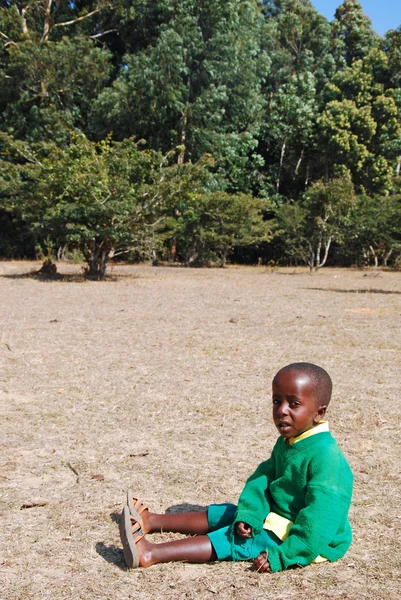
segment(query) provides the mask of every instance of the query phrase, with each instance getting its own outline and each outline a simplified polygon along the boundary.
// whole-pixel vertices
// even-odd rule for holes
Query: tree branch
[[[35,157],[29,156],[23,152],[20,148],[16,147],[14,147],[15,151],[19,154],[29,162],[33,164],[35,164],[41,167],[43,166],[41,162],[36,159]],[[28,154],[30,154],[29,152],[28,150]],[[24,150],[27,151],[27,149]]]
[[[113,257],[119,256],[123,254],[125,254],[132,251],[140,251],[142,250],[141,246],[130,246],[130,247],[120,250],[114,252]]]
[[[6,42],[4,45],[4,48],[8,46],[9,45],[14,44],[12,45],[17,45],[16,42],[15,42],[8,37],[7,35],[0,31],[0,36],[7,41]]]
[[[111,29],[94,35],[89,36],[90,39],[96,39],[110,33],[118,31],[117,29]]]
[[[56,23],[53,27],[57,27],[68,26],[76,23],[90,17],[91,16],[101,11],[101,8],[98,8],[93,11],[85,15],[72,20],[60,23]]]

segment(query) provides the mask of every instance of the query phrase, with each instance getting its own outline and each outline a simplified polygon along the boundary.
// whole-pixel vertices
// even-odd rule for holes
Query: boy
[[[347,515],[351,501],[353,476],[349,466],[323,419],[331,397],[332,382],[325,369],[309,363],[294,363],[283,368],[274,377],[272,387],[273,421],[280,434],[269,459],[262,463],[248,480],[236,506],[230,504],[209,506],[206,512],[171,514],[152,514],[145,505],[128,493],[128,505],[124,508],[120,521],[120,533],[123,545],[125,561],[128,567],[146,567],[156,563],[173,561],[202,562],[217,560],[252,560],[255,568],[261,572],[274,572],[325,560],[334,561],[343,556],[350,546],[352,535]],[[158,544],[150,543],[144,535],[157,531],[189,533],[194,537]]]

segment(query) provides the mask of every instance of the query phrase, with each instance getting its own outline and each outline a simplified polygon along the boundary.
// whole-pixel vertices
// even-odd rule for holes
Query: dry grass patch
[[[0,263],[1,455],[0,483],[1,548],[0,552],[1,600],[77,599],[143,600],[174,599],[302,600],[311,599],[393,599],[401,596],[399,577],[399,519],[400,449],[397,438],[400,420],[401,346],[400,340],[401,274],[326,269],[311,277],[304,269],[271,271],[261,268],[230,268],[223,270],[196,270],[141,267],[114,267],[111,280],[100,282],[78,281],[81,267],[61,265],[61,280],[47,281],[18,276],[38,269],[38,263]],[[328,415],[331,427],[355,473],[355,492],[351,515],[355,542],[342,561],[269,576],[253,573],[247,564],[163,565],[131,572],[124,570],[117,521],[127,486],[134,488],[154,510],[183,510],[215,502],[236,501],[247,475],[268,455],[277,437],[270,419],[270,379],[282,365],[298,360],[318,362],[334,377],[334,398]]]

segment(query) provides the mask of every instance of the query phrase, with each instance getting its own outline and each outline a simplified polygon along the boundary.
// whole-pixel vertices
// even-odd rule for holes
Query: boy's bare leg
[[[143,538],[136,543],[141,567],[148,567],[154,564],[175,561],[182,561],[194,563],[204,563],[210,561],[216,560],[216,555],[212,545],[208,536],[204,535],[197,536],[169,542],[154,544]]]
[[[208,520],[206,511],[199,512],[179,513],[174,513],[162,514],[152,513],[146,510],[141,515],[143,522],[143,528],[145,533],[164,531],[165,532],[172,532],[197,535],[205,534],[209,532]]]

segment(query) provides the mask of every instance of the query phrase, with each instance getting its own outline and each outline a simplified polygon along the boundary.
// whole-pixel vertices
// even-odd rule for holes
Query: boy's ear
[[[325,415],[327,409],[327,405],[320,405],[317,410],[315,414],[314,421],[315,423],[319,423],[320,419],[321,421]]]

